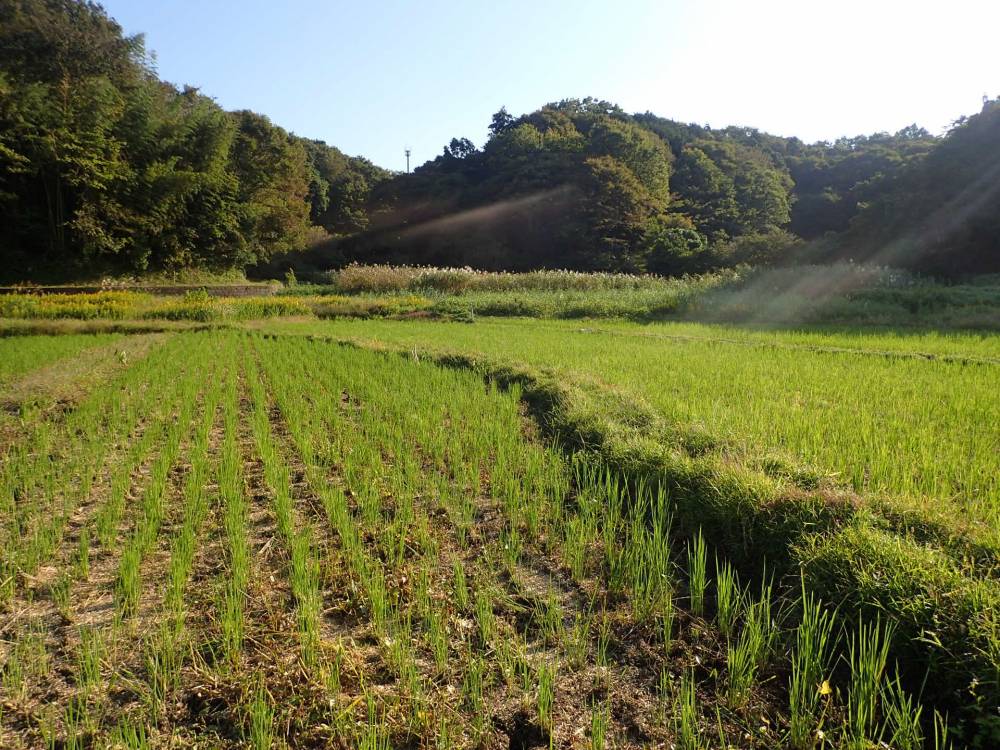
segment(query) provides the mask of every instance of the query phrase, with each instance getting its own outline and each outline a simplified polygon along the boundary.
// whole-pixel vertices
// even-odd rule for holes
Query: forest
[[[291,134],[258,112],[227,112],[196,88],[161,81],[141,35],[130,36],[97,4],[75,0],[1,0],[0,13],[0,257],[6,280],[75,279],[200,268],[276,275],[292,268],[306,273],[358,262],[454,266],[513,271],[549,268],[682,275],[735,266],[866,261],[949,279],[1000,271],[1000,100],[984,99],[982,112],[959,120],[941,137],[919,127],[810,144],[744,127],[714,128],[669,120],[648,112],[634,115],[598,98],[564,100],[516,117],[502,107],[492,116],[486,142],[478,146],[465,137],[453,137],[439,156],[408,173],[393,173],[323,142]]]
[[[277,254],[302,248],[318,237],[356,232],[365,228],[369,188],[390,175],[364,159],[349,157],[325,143],[294,136],[259,114],[247,111],[227,112],[194,87],[179,88],[158,79],[141,36],[128,36],[98,5],[67,0],[5,0],[0,3],[0,208],[3,218],[0,241],[6,275],[32,278],[63,269],[80,276],[97,269],[137,272],[190,267],[244,268]]]

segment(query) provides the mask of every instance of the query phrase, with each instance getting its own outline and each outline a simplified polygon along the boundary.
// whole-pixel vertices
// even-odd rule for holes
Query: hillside
[[[561,101],[515,119],[502,110],[494,115],[489,141],[479,150],[466,139],[453,139],[442,155],[407,175],[399,175],[372,191],[372,230],[320,253],[320,265],[352,260],[471,266],[476,268],[525,270],[540,267],[679,275],[748,263],[757,265],[846,260],[873,262],[949,278],[1000,271],[995,225],[999,200],[996,153],[1000,153],[1000,105],[988,100],[981,113],[959,121],[947,135],[939,138],[914,125],[893,134],[880,133],[813,145],[737,126],[716,130],[646,114],[629,115],[610,103],[589,99]]]
[[[681,275],[734,266],[863,260],[949,278],[1000,271],[997,228],[1000,104],[986,100],[981,113],[960,120],[942,137],[918,127],[812,144],[743,127],[714,128],[678,122],[649,113],[631,115],[611,103],[592,98],[564,100],[516,117],[502,108],[491,118],[488,140],[479,148],[465,137],[453,137],[440,156],[405,174],[394,174],[321,142],[291,134],[259,113],[226,111],[196,88],[160,81],[141,36],[129,36],[97,5],[68,0],[5,0],[0,5],[0,246],[5,281],[94,279],[102,275],[173,273],[192,268],[220,271],[253,268],[258,276],[323,271],[351,261],[470,266],[494,271],[557,268]]]
[[[189,268],[241,269],[282,252],[298,250],[317,237],[358,231],[366,226],[365,203],[370,187],[389,175],[363,158],[349,157],[322,142],[296,137],[254,111],[227,112],[192,86],[180,88],[159,79],[141,36],[125,37],[120,26],[97,5],[66,0],[0,1],[0,213],[0,254],[7,280],[94,278],[101,273],[138,273]]]

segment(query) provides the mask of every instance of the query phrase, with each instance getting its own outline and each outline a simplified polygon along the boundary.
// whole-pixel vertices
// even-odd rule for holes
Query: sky
[[[940,134],[958,117],[980,111],[983,96],[1000,96],[1000,54],[995,35],[1000,23],[1000,3],[995,0],[753,0],[552,0],[456,1],[214,0],[103,0],[102,4],[128,34],[143,33],[161,79],[195,86],[227,109],[252,109],[299,135],[317,139],[396,171],[405,168],[404,148],[412,149],[411,167],[435,157],[452,137],[466,137],[481,146],[492,114],[504,105],[515,116],[560,99],[592,96],[619,104],[623,109],[719,127],[739,124],[811,142],[880,131],[894,132],[914,122]]]

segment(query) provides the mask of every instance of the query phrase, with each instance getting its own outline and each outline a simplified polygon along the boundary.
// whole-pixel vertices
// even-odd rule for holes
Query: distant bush
[[[717,287],[700,297],[690,310],[692,318],[733,322],[786,323],[812,323],[834,320],[865,319],[869,311],[859,300],[867,295],[881,295],[887,293],[912,294],[911,290],[921,282],[911,274],[891,268],[850,263],[837,263],[832,265],[791,266],[779,268],[747,268],[733,284]]]
[[[280,297],[247,297],[227,300],[232,316],[240,320],[262,318],[303,315],[309,315],[313,312],[308,299],[300,297]]]
[[[986,306],[992,297],[992,308],[996,310],[1000,298],[990,288],[966,287],[977,291],[966,293],[957,287],[950,287],[919,278],[908,272],[886,267],[843,262],[830,265],[811,265],[748,269],[732,284],[718,286],[699,297],[689,310],[694,319],[744,323],[804,323],[913,324],[913,314],[927,312],[935,307],[958,306],[960,299],[977,300]]]
[[[451,309],[460,305],[474,315],[501,317],[580,318],[627,318],[640,320],[660,318],[683,311],[698,293],[690,288],[679,286],[675,288],[609,291],[555,291],[531,290],[516,292],[472,292],[459,296],[447,297],[435,306],[435,310]]]
[[[709,261],[711,255],[706,238],[694,229],[679,227],[670,227],[648,234],[645,241],[648,248],[647,263],[648,270],[654,273],[669,275],[680,273],[698,272],[705,269],[705,263]]]
[[[726,265],[735,265],[744,264],[759,267],[770,266],[782,263],[787,263],[802,246],[802,240],[785,230],[775,228],[769,231],[743,235],[732,239],[716,251],[716,262]]]
[[[312,311],[317,317],[324,318],[349,317],[384,317],[422,311],[431,308],[434,303],[429,298],[413,295],[407,295],[380,297],[368,296],[343,296],[332,295],[323,297],[312,305]]]
[[[208,302],[192,301],[169,302],[145,311],[142,317],[148,319],[185,320],[201,322],[209,322],[220,319],[223,315],[221,305]]]
[[[471,305],[468,304],[465,298],[451,297],[440,301],[433,306],[432,311],[436,318],[449,321],[471,323],[475,322],[475,313]]]
[[[182,300],[164,300],[146,310],[141,316],[148,319],[187,320],[201,322],[209,322],[225,320],[247,320],[274,317],[311,314],[311,307],[302,298],[284,297],[213,298],[205,294],[203,298],[196,293],[187,293]]]

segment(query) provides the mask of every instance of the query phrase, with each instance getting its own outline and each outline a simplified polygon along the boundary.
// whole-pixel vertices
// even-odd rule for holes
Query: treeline
[[[253,111],[227,112],[193,88],[179,89],[158,79],[140,36],[127,36],[99,5],[71,0],[0,0],[0,251],[6,278],[49,278],[200,267],[215,269],[240,268],[269,259],[273,254],[301,249],[311,240],[362,231],[367,225],[367,204],[371,187],[389,175],[364,159],[350,158],[324,143],[294,136]]]
[[[254,112],[227,112],[193,88],[179,89],[158,79],[139,36],[127,37],[99,5],[75,0],[0,0],[0,259],[8,279],[200,268],[223,269],[254,267],[266,276],[288,269],[325,270],[351,261],[451,266],[510,271],[551,268],[678,275],[748,263],[759,265],[853,260],[895,265],[923,273],[953,277],[1000,272],[1000,101],[985,101],[982,112],[960,121],[942,138],[917,127],[814,145],[737,126],[720,129],[671,121],[649,113],[632,115],[599,99],[565,100],[515,118],[503,108],[493,116],[484,145],[454,137],[440,156],[408,174],[393,174],[318,141],[296,137]]]
[[[943,277],[1000,272],[1000,103],[999,99],[984,101],[982,112],[967,118],[962,118],[944,139],[922,159],[918,159],[886,183],[885,188],[870,198],[847,232],[820,249],[829,258],[853,249],[858,257],[874,260],[882,264],[906,267]]]
[[[871,261],[938,275],[955,276],[1000,271],[1000,194],[1000,103],[986,102],[982,113],[958,122],[948,135],[938,139],[919,127],[816,144],[736,127],[717,129],[671,121],[651,114],[630,115],[606,101],[564,100],[515,119],[503,110],[494,115],[487,142],[479,149],[466,139],[454,139],[435,160],[379,186],[372,194],[372,231],[337,246],[327,260],[352,259],[517,270],[542,267],[672,274],[699,272],[740,263],[763,264],[846,260]]]

